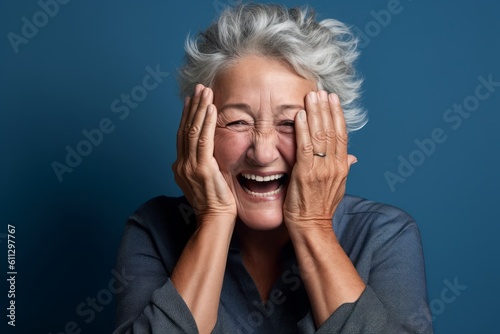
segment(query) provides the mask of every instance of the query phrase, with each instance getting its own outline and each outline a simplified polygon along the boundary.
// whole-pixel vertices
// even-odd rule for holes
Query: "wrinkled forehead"
[[[317,90],[316,83],[297,74],[290,66],[283,62],[272,58],[257,56],[248,56],[232,64],[220,72],[217,76],[213,85],[214,97],[214,103],[220,111],[228,107],[246,110],[254,110],[264,108],[270,108],[276,111],[280,111],[286,109],[290,109],[290,106],[303,106],[304,98],[308,92]]]

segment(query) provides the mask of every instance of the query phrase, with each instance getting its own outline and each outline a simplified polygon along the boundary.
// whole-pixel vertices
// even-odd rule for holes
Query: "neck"
[[[289,240],[287,229],[283,224],[275,230],[265,231],[258,231],[250,229],[240,221],[236,227],[235,232],[238,239],[241,251],[243,262],[248,272],[252,278],[260,294],[262,301],[267,301],[272,287],[280,275],[283,269],[283,265],[281,259],[281,252]]]
[[[239,221],[235,229],[235,233],[237,237],[243,257],[250,258],[255,258],[255,260],[260,260],[257,258],[261,257],[268,262],[275,262],[279,260],[281,252],[289,240],[288,232],[284,224],[273,230],[262,231],[250,229],[243,223]]]

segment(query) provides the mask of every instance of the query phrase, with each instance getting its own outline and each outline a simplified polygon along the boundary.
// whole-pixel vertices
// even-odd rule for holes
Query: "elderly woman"
[[[177,139],[177,159],[173,165],[176,181],[184,193],[182,198],[158,197],[144,204],[128,221],[117,261],[117,270],[128,277],[128,283],[118,295],[117,333],[421,333],[433,332],[427,302],[424,266],[419,232],[413,219],[397,208],[345,195],[345,184],[349,169],[357,159],[347,153],[348,132],[362,127],[366,122],[365,112],[355,104],[361,84],[353,69],[356,41],[344,24],[332,19],[317,22],[312,12],[306,9],[289,9],[275,5],[241,5],[224,11],[218,20],[196,38],[186,43],[187,60],[180,73],[181,93],[186,97]]]

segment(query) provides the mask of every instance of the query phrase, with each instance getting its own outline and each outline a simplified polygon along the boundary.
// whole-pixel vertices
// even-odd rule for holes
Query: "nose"
[[[278,142],[277,136],[274,130],[269,130],[265,132],[259,131],[255,131],[252,137],[252,142],[247,152],[247,158],[248,162],[254,165],[259,166],[269,166],[279,158],[279,151],[277,146]]]

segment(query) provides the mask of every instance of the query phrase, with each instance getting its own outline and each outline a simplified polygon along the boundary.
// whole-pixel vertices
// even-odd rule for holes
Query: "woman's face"
[[[218,112],[214,154],[220,169],[233,193],[237,205],[238,215],[242,222],[252,229],[261,230],[273,229],[281,225],[283,220],[282,209],[287,190],[288,181],[295,161],[296,147],[294,128],[294,119],[297,112],[305,107],[305,97],[307,93],[317,89],[315,83],[300,76],[289,66],[275,59],[258,56],[246,56],[217,75],[213,86],[214,102]]]

